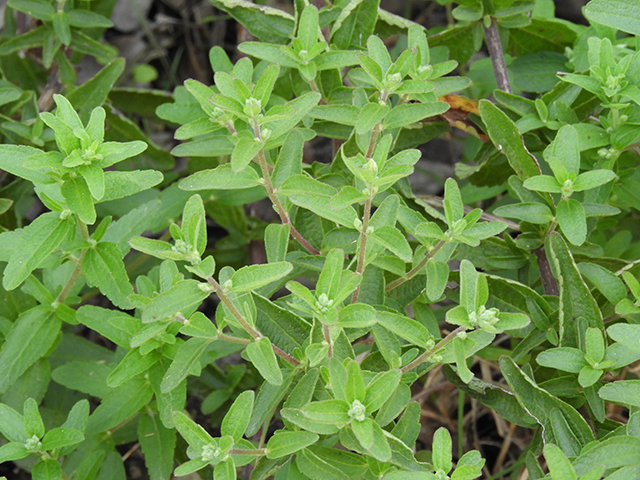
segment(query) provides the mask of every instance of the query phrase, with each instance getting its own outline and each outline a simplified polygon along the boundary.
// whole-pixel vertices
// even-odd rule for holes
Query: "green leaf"
[[[576,455],[582,447],[593,440],[593,433],[583,417],[571,406],[553,396],[538,386],[517,367],[513,360],[507,357],[501,357],[500,364],[502,371],[511,389],[515,393],[519,403],[544,427],[547,442],[556,444],[568,455]],[[562,425],[552,419],[559,415],[562,421]]]
[[[374,308],[369,305],[357,303],[349,305],[343,308],[339,312],[339,317],[338,324],[344,328],[366,328],[376,324],[376,312]]]
[[[284,261],[286,257],[290,232],[290,225],[270,223],[266,228],[264,236],[265,247],[268,263],[274,263]]]
[[[426,264],[427,283],[426,290],[427,297],[432,301],[436,301],[440,299],[443,293],[449,278],[449,266],[444,262],[431,259]]]
[[[309,210],[322,217],[348,227],[352,228],[357,217],[357,215],[354,208],[350,206],[339,209],[333,209],[329,207],[330,198],[337,194],[337,190],[329,185],[318,181],[305,175],[295,175],[284,181],[278,193],[287,197],[296,205]]]
[[[316,119],[328,121],[340,124],[342,125],[355,126],[360,112],[360,109],[353,105],[343,104],[335,104],[331,105],[319,105],[315,107],[310,111],[309,116]]]
[[[32,398],[27,398],[24,403],[23,409],[24,421],[24,428],[27,435],[29,437],[35,436],[39,438],[42,438],[45,432],[45,428],[42,419],[38,410],[38,403]]]
[[[402,376],[400,370],[394,369],[377,374],[366,387],[366,392],[364,404],[368,412],[375,412],[385,403],[394,392],[399,383]]]
[[[582,351],[576,348],[568,347],[562,347],[560,348],[551,348],[540,353],[536,358],[536,362],[540,365],[572,373],[579,373],[582,368],[587,364]]]
[[[568,172],[572,172],[577,175],[580,169],[580,154],[578,133],[574,127],[570,125],[564,125],[558,132],[554,140],[544,151],[544,157],[554,170],[554,163],[559,162],[565,167]],[[558,173],[554,171],[556,178],[560,181],[564,181],[564,179],[560,180]]]
[[[122,58],[118,58],[105,65],[100,71],[89,80],[68,94],[67,98],[76,110],[86,113],[87,117],[89,112],[95,108],[102,105],[106,100],[115,83],[124,71],[126,61]],[[72,49],[75,42],[75,37],[72,43]],[[89,38],[85,36],[82,37]]]
[[[551,222],[553,218],[551,211],[547,206],[541,203],[531,202],[522,202],[524,203],[519,203],[501,206],[492,211],[496,215],[509,218],[513,218],[530,223],[543,225]]]
[[[203,460],[200,456],[183,464],[179,466],[174,470],[173,475],[176,476],[185,476],[193,473],[209,465],[210,462]]]
[[[100,242],[93,248],[88,249],[82,264],[82,270],[89,285],[96,287],[111,300],[113,304],[123,309],[131,309],[131,305],[127,298],[129,295],[134,293],[123,262],[123,258],[118,248],[114,243],[108,242]]]
[[[71,42],[71,34],[69,18],[67,13],[61,11],[56,13],[53,17],[52,22],[54,30],[57,37],[65,46],[69,46]]]
[[[452,444],[451,437],[448,430],[442,427],[435,431],[433,438],[432,459],[433,465],[436,470],[441,470],[445,472],[450,472],[452,468],[452,457],[451,450]]]
[[[32,479],[37,480],[59,480],[63,476],[62,468],[58,460],[52,459],[49,459],[40,461],[34,465],[31,471]]]
[[[306,405],[302,408],[302,412],[308,419],[331,424],[342,425],[350,421],[350,416],[348,415],[349,405],[346,401],[335,399],[312,402]]]
[[[288,43],[293,34],[295,22],[294,17],[282,10],[275,8],[262,5],[257,5],[245,0],[213,0],[212,3],[218,8],[225,11],[241,24],[246,26],[249,32],[254,36],[265,42],[281,44]]]
[[[256,171],[251,168],[246,168],[238,172],[234,172],[230,164],[223,164],[214,169],[208,170],[201,170],[180,181],[179,188],[186,191],[209,190],[215,189],[219,190],[251,188],[260,184],[260,178]]]
[[[319,92],[308,92],[284,104],[295,113],[277,121],[271,122],[269,127],[272,131],[271,137],[265,146],[265,150],[269,150],[275,146],[279,146],[280,136],[288,135],[301,120],[319,103],[321,96]]]
[[[376,316],[377,322],[388,330],[411,343],[424,348],[432,338],[428,330],[423,325],[416,321],[405,316],[384,311],[377,311]]]
[[[19,286],[60,244],[73,230],[75,222],[71,219],[60,219],[59,212],[50,212],[41,215],[23,230],[21,238],[21,248],[13,253],[4,271],[3,286],[6,290],[12,290]]]
[[[205,445],[213,444],[214,440],[201,426],[197,424],[181,411],[173,411],[172,418],[173,422],[176,429],[191,447],[200,450]]]
[[[164,393],[168,393],[177,387],[192,371],[195,365],[197,364],[212,340],[207,338],[198,338],[194,337],[181,344],[177,351],[169,368],[162,379],[161,390]]]
[[[282,430],[278,430],[269,440],[266,447],[266,454],[267,458],[272,459],[278,458],[289,455],[317,442],[319,437],[316,433],[300,431],[295,432]]]
[[[633,0],[593,0],[584,7],[583,13],[588,20],[604,25],[635,35],[640,35],[640,6]]]
[[[153,391],[146,378],[139,376],[132,379],[111,391],[91,415],[88,421],[85,434],[89,435],[105,431],[115,427],[135,414],[145,405],[150,401],[153,395]]]
[[[540,168],[534,156],[527,150],[522,137],[513,121],[497,107],[487,100],[481,100],[479,104],[479,108],[482,119],[487,128],[487,133],[498,150],[502,153],[507,156],[509,163],[518,176],[523,180],[540,174]]]
[[[385,116],[389,111],[389,107],[376,102],[368,103],[361,109],[355,124],[355,129],[358,134],[362,134],[370,132],[375,126],[382,122]]]
[[[385,117],[383,122],[384,128],[389,129],[401,128],[441,114],[447,111],[449,107],[448,103],[437,101],[439,102],[433,102],[414,104],[405,104],[399,105],[391,109]]]
[[[140,415],[137,432],[142,451],[144,455],[145,463],[150,478],[155,479],[170,478],[173,471],[176,440],[176,430],[167,428],[161,422],[159,416],[145,412]]]
[[[606,384],[598,391],[598,395],[604,400],[616,404],[632,407],[640,407],[640,380],[620,380]]]
[[[24,428],[24,417],[15,410],[6,404],[0,403],[0,418],[2,421],[0,424],[0,431],[9,441],[23,444],[28,438]]]
[[[127,354],[111,372],[107,378],[107,385],[110,387],[117,387],[126,381],[133,377],[149,370],[160,358],[159,352],[150,352],[145,355],[141,354],[139,349],[132,349]]]
[[[638,352],[640,349],[640,327],[637,325],[631,325],[623,323],[619,323],[611,326],[607,329],[607,333],[612,339],[633,351]]]
[[[319,296],[323,294],[330,300],[334,300],[338,292],[340,285],[340,280],[343,269],[344,255],[344,251],[336,248],[330,251],[326,256],[324,265],[316,286],[316,296]]]
[[[254,402],[254,392],[250,390],[241,393],[235,400],[222,421],[221,427],[221,435],[226,435],[231,436],[236,444],[241,440],[247,429],[250,421]]]
[[[547,443],[544,447],[544,454],[551,474],[554,478],[570,480],[577,480],[576,474],[568,458],[558,446]]]
[[[76,177],[65,181],[61,187],[61,192],[66,201],[69,208],[73,213],[77,214],[82,222],[92,225],[96,220],[96,213],[94,205],[94,201],[91,194],[86,181],[83,177]]]
[[[241,137],[236,144],[231,157],[231,167],[234,173],[240,172],[244,170],[263,147],[263,143],[253,139]]]
[[[333,24],[331,29],[330,36],[331,42],[335,44],[339,49],[345,50],[352,46],[364,46],[365,42],[373,32],[378,18],[378,14],[379,0],[363,0],[361,1],[351,1],[346,4]]]
[[[555,177],[546,175],[538,175],[528,178],[524,181],[523,186],[528,189],[534,191],[554,193],[560,193],[562,190],[562,186]]]
[[[152,299],[147,306],[143,309],[142,318],[143,323],[150,323],[183,311],[199,304],[210,295],[210,290],[200,288],[201,283],[196,280],[184,280],[177,283]]]
[[[369,418],[365,418],[363,421],[353,420],[351,423],[351,427],[354,433],[360,444],[365,450],[369,450],[373,447],[374,439],[373,421]]]
[[[217,339],[218,335],[217,329],[214,323],[201,312],[195,312],[183,325],[180,329],[180,333],[193,337],[207,338],[213,341]]]
[[[287,394],[293,378],[293,374],[289,374],[284,377],[283,383],[279,386],[275,386],[267,382],[263,382],[259,390],[254,403],[254,407],[248,428],[245,434],[248,436],[254,435],[261,427],[267,419],[271,417],[274,410]]]
[[[381,245],[385,248],[390,251],[405,262],[410,262],[413,256],[413,252],[405,236],[395,227],[387,225],[376,229],[374,231],[369,237],[375,242]]]
[[[154,170],[135,170],[126,172],[106,171],[104,175],[105,183],[105,193],[99,202],[104,202],[123,198],[149,189],[159,184],[164,178],[161,172]],[[145,143],[139,141],[139,145],[146,147]]]
[[[581,203],[575,200],[568,198],[564,198],[559,203],[556,210],[557,220],[560,227],[567,240],[574,245],[579,246],[583,244],[586,240],[587,234],[587,227],[584,209]]]
[[[451,229],[454,223],[462,218],[464,214],[464,206],[459,188],[456,181],[452,178],[448,178],[445,183],[445,190],[443,204],[447,223]]]
[[[640,440],[635,437],[620,435],[601,440],[591,448],[586,451],[573,460],[573,465],[577,475],[581,476],[595,468],[615,469],[626,466],[632,466],[635,470],[637,463],[637,459],[640,454]],[[624,473],[632,474],[630,471],[624,472],[623,469],[619,469]],[[618,478],[624,478],[623,474]]]
[[[625,286],[621,279],[602,266],[592,263],[581,263],[577,266],[582,276],[587,278],[590,282],[594,284],[599,291],[606,297],[608,301],[615,305],[627,297],[627,291]]]
[[[292,354],[296,347],[302,348],[303,341],[307,338],[311,329],[310,325],[303,319],[291,311],[273,303],[266,298],[254,293],[252,296],[256,307],[257,315],[255,320],[257,329],[276,343],[281,348],[287,352]]]
[[[513,394],[509,391],[492,383],[486,382],[476,378],[473,379],[467,384],[463,382],[449,365],[445,365],[443,371],[444,375],[451,383],[471,397],[477,400],[502,416],[509,421],[521,426],[532,428],[536,426],[536,422],[519,403]]]
[[[337,68],[341,69],[348,66],[357,65],[357,51],[351,51],[329,50],[314,59],[314,62],[318,71],[328,70]]]
[[[42,439],[42,449],[49,451],[55,449],[78,444],[84,440],[84,434],[79,430],[71,428],[64,428],[60,427],[58,428],[53,428],[46,433]]]
[[[215,465],[214,470],[214,478],[217,480],[236,480],[237,476],[235,463],[233,458],[227,458],[227,459]]]
[[[71,361],[56,368],[52,373],[52,379],[57,383],[69,389],[75,390],[95,397],[102,398],[106,396],[111,390],[106,384],[106,380],[111,371],[111,367],[102,362],[92,361]]]
[[[278,262],[274,263],[259,265],[252,265],[246,266],[236,271],[230,279],[231,287],[225,287],[228,293],[241,293],[251,291],[278,280],[288,274],[293,268],[292,264],[288,262]]]
[[[602,315],[599,308],[590,291],[581,276],[570,252],[561,236],[557,233],[550,235],[545,246],[557,279],[560,292],[559,321],[559,334],[563,346],[577,347],[577,334],[575,324],[575,320],[580,317],[586,319],[588,327],[602,328]]]
[[[113,23],[106,17],[93,11],[77,8],[68,12],[69,23],[74,27],[85,28],[109,28],[113,27]]]
[[[0,351],[0,394],[6,392],[17,379],[32,365],[47,353],[58,337],[60,331],[61,323],[49,306],[39,306],[28,310],[20,315],[11,328]]]
[[[9,7],[27,14],[41,21],[50,21],[55,14],[55,10],[51,4],[43,0],[11,0],[7,3]]]
[[[296,456],[296,464],[300,471],[313,480],[348,480],[351,478],[330,463],[322,459],[312,452],[308,448],[300,451]]]
[[[599,169],[601,170],[593,170],[580,174],[576,179],[573,186],[573,190],[577,192],[580,191],[589,190],[603,185],[616,178],[616,174],[611,170]]]
[[[283,381],[283,377],[270,341],[267,337],[263,337],[258,340],[254,341],[247,345],[246,350],[247,356],[266,381],[273,385],[280,385]]]
[[[20,459],[25,458],[32,453],[26,449],[23,442],[17,442],[13,441],[0,446],[0,463],[10,462],[16,460]]]
[[[282,67],[293,68],[297,68],[299,64],[289,56],[283,52],[283,48],[287,48],[278,45],[256,42],[243,42],[238,45],[239,51],[248,55],[281,65]]]

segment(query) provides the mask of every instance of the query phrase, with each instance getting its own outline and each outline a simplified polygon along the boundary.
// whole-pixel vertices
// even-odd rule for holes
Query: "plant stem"
[[[368,197],[365,201],[363,219],[360,234],[357,265],[355,273],[358,275],[363,275],[365,266],[365,262],[367,239],[367,231],[369,227],[372,198]],[[352,298],[352,303],[357,303],[360,291],[361,282],[355,289]]]
[[[87,250],[83,249],[74,269],[71,274],[67,282],[53,303],[56,306],[62,304],[66,299],[75,285],[82,275],[82,263]],[[76,214],[76,220],[78,223],[81,235],[83,239],[88,241],[90,238],[87,225],[79,219]]]
[[[453,340],[461,332],[465,331],[465,327],[460,326],[450,333],[432,348],[421,355],[401,369],[401,373],[407,373],[426,361]]]
[[[499,89],[511,94],[512,92],[503,50],[500,39],[497,22],[492,16],[489,27],[484,26],[485,39],[492,63],[497,83]]]
[[[227,307],[234,317],[247,332],[256,340],[261,338],[264,336],[248,323],[229,298],[219,284],[213,277],[209,276],[207,280],[213,287],[216,293],[225,306]],[[298,361],[275,345],[271,343],[272,348],[276,354],[295,367],[301,364]]]
[[[537,258],[537,262],[544,291],[546,295],[559,296],[559,288],[556,280],[552,273],[549,261],[545,251],[544,246],[541,246],[533,251]]]
[[[243,338],[237,337],[222,333],[218,333],[218,339],[232,343],[240,344],[245,345],[251,343],[251,340]]]
[[[263,456],[266,455],[266,449],[262,448],[258,449],[232,449],[229,453],[232,455],[259,455]]]
[[[441,240],[432,249],[427,251],[424,258],[413,268],[404,276],[397,279],[392,282],[387,286],[385,290],[387,293],[392,290],[396,288],[406,282],[410,280],[420,272],[423,267],[427,264],[428,260],[432,258],[442,247],[448,243],[447,241]]]
[[[328,344],[329,349],[327,354],[328,358],[332,358],[333,354],[332,344],[330,332],[330,327],[327,325],[323,324],[323,331],[325,340]]]
[[[259,165],[261,169],[264,181],[264,185],[267,191],[269,198],[274,206],[283,224],[290,226],[290,230],[291,236],[297,240],[311,255],[318,255],[319,251],[312,246],[297,230],[293,225],[287,213],[284,209],[281,202],[276,194],[270,177],[268,165],[265,157],[264,150],[260,149],[257,156]],[[254,135],[256,139],[262,141],[259,125],[254,121]]]
[[[355,273],[359,275],[363,275],[365,266],[366,249],[369,224],[370,219],[372,200],[376,193],[373,193],[365,200],[363,217],[359,240],[357,268]],[[369,161],[372,157],[378,137],[382,129],[382,124],[377,124],[373,129],[372,133],[366,154],[365,159]],[[354,291],[352,298],[352,303],[357,303],[360,291],[360,283]],[[383,91],[381,94],[381,100],[386,102],[387,94]],[[373,190],[373,186],[369,185],[368,189],[369,193]]]

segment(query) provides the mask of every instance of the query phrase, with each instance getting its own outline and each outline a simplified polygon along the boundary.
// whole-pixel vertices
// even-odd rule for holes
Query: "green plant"
[[[0,462],[13,461],[36,479],[126,478],[124,462],[115,447],[138,441],[152,480],[197,473],[218,479],[439,479],[466,480],[489,473],[480,452],[456,450],[446,428],[436,430],[429,449],[419,449],[421,406],[411,398],[425,377],[441,370],[458,391],[460,430],[466,395],[518,427],[536,430],[518,459],[491,478],[513,478],[525,465],[530,478],[631,478],[638,468],[640,383],[630,366],[640,359],[639,207],[638,130],[640,114],[640,59],[634,34],[640,34],[640,8],[630,0],[593,0],[584,9],[589,28],[553,18],[553,2],[513,0],[443,2],[457,22],[428,37],[420,25],[378,9],[379,1],[340,1],[322,8],[295,0],[294,14],[242,1],[212,0],[260,40],[237,46],[247,56],[233,63],[220,46],[209,52],[214,85],[187,79],[170,100],[152,91],[111,88],[124,70],[123,60],[112,60],[94,78],[75,88],[72,61],[87,53],[107,62],[110,50],[76,27],[106,28],[112,2],[11,0],[6,11],[9,27],[17,10],[43,22],[22,35],[7,27],[0,49],[0,68],[18,65],[35,74],[33,82],[4,75],[0,92],[0,166],[6,173],[0,185],[0,262],[6,263],[2,279],[0,374]],[[444,186],[440,209],[413,192],[408,179],[422,156],[417,147],[451,130],[450,124],[471,133],[461,140],[466,154]],[[150,101],[181,142],[170,154],[150,141],[143,128],[116,110],[119,105],[137,115],[151,116]],[[320,162],[306,163],[304,149],[317,138],[330,139],[334,154]],[[274,210],[277,222],[250,216],[243,206],[265,200]],[[36,93],[41,81],[59,75],[63,83],[48,103]],[[631,409],[627,423],[607,418],[607,402]],[[502,377],[491,383],[481,368],[499,364]],[[485,41],[491,59],[468,62]],[[249,262],[248,251],[263,245],[265,261]],[[40,58],[22,58],[17,51],[42,46]],[[190,157],[186,169],[174,170],[173,156]],[[394,34],[399,38],[391,50],[382,39]],[[525,67],[532,63],[542,72],[533,79]]]

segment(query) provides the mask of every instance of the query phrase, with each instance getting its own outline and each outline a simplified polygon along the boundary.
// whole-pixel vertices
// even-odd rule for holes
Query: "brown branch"
[[[491,18],[491,23],[488,27],[484,26],[485,40],[491,59],[497,83],[499,89],[511,94],[512,92],[503,50],[499,34],[497,22],[494,18]]]

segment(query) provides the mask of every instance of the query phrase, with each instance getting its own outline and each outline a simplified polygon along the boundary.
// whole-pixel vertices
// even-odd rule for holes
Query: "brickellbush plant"
[[[640,135],[640,6],[634,0],[593,0],[584,8],[589,27],[555,19],[551,0],[466,0],[446,5],[456,22],[434,32],[380,9],[378,0],[339,0],[320,7],[296,0],[290,12],[237,0],[211,0],[257,38],[237,46],[245,56],[234,63],[220,46],[211,48],[212,83],[188,80],[169,96],[157,91],[112,87],[125,68],[116,51],[97,40],[106,27],[114,1],[9,0],[0,50],[0,169],[0,261],[3,265],[0,311],[0,463],[11,461],[37,479],[126,479],[120,445],[139,442],[151,480],[196,473],[202,478],[301,479],[324,480],[373,479],[403,480],[479,478],[485,461],[477,450],[453,454],[451,436],[444,427],[435,432],[430,452],[417,448],[421,409],[411,396],[427,373],[438,367],[457,389],[517,426],[536,430],[531,443],[504,478],[527,468],[529,479],[635,479],[640,465],[640,381],[631,365],[640,360],[640,172],[637,147]],[[422,154],[416,147],[453,130],[465,152],[438,206],[414,194],[408,179]],[[153,117],[175,127],[179,145],[170,153],[151,142],[133,115]],[[77,87],[74,63],[87,54],[106,65],[92,79]],[[305,146],[319,137],[330,140],[334,154],[320,163],[305,163]],[[503,376],[490,383],[477,377],[477,360],[498,362]],[[243,206],[267,199],[279,221],[253,218]],[[613,403],[630,409],[627,423],[606,417]],[[62,82],[54,95],[40,95],[48,76]],[[265,261],[248,263],[248,251],[263,246]],[[20,30],[16,17],[37,19],[29,31]],[[174,157],[188,157],[187,168],[174,168]],[[491,58],[473,56],[485,44]]]

